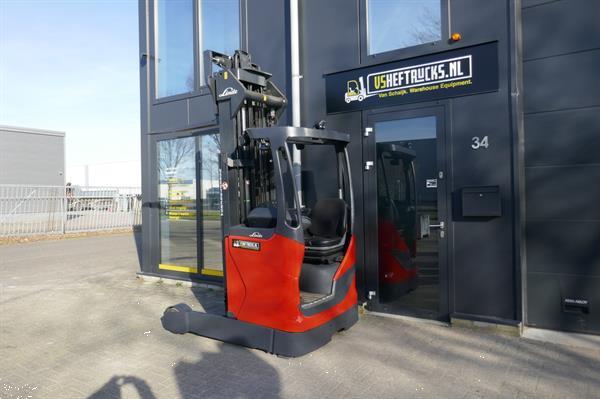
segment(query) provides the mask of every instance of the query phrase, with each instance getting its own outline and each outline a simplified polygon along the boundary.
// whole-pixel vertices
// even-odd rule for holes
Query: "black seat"
[[[330,238],[318,236],[310,236],[305,239],[306,246],[313,247],[327,247],[337,245],[341,242],[342,237],[336,237]]]
[[[305,233],[305,243],[306,247],[305,258],[310,259],[325,260],[338,253],[342,250],[345,242],[347,226],[347,206],[344,200],[337,198],[318,200],[310,215],[311,217],[311,224]]]

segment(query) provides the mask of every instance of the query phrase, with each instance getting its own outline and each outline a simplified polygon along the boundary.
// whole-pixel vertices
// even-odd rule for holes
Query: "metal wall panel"
[[[526,230],[527,289],[526,324],[534,326],[572,331],[600,333],[600,313],[597,309],[600,302],[600,253],[598,247],[600,232],[600,191],[596,182],[600,173],[600,81],[597,72],[600,61],[600,28],[597,22],[600,11],[600,2],[585,0],[562,0],[538,4],[523,10],[525,142]],[[568,297],[591,302],[588,310],[578,313],[564,308],[563,301]]]
[[[185,129],[189,124],[188,119],[189,115],[188,106],[188,99],[182,99],[153,105],[150,112],[150,118],[151,132],[161,132]]]
[[[527,168],[526,176],[527,198],[527,220],[600,220],[600,186],[598,182],[600,175],[600,165],[549,166]]]
[[[212,95],[209,94],[195,97],[189,99],[189,124],[195,126],[199,125],[202,126],[213,125],[217,123],[216,116],[217,110]]]
[[[600,319],[590,317],[591,314],[567,312],[563,311],[562,302],[564,297],[583,298],[592,303],[591,313],[593,310],[593,303],[597,304],[600,300],[600,291],[598,287],[600,283],[600,277],[589,278],[591,277],[582,278],[578,276],[529,273],[527,282],[529,294],[529,306],[528,325],[541,328],[564,330],[585,333],[600,331]]]
[[[550,3],[544,6],[533,7],[524,9],[522,14],[523,22],[523,34],[526,39],[524,42],[523,55],[525,61],[533,59],[571,53],[598,48],[600,44],[600,25],[598,21],[600,17],[600,2],[592,0],[576,0],[566,1],[562,0]]]
[[[519,315],[516,291],[519,263],[514,243],[515,225],[515,211],[512,160],[517,139],[511,125],[511,100],[510,96],[511,62],[509,55],[512,51],[509,33],[509,1],[482,2],[475,0],[460,0],[450,2],[450,32],[459,32],[463,38],[461,42],[475,43],[497,40],[499,49],[499,92],[450,99],[449,137],[452,202],[451,281],[450,294],[451,312],[492,319],[518,320]],[[499,185],[502,204],[502,216],[494,219],[461,218],[459,194],[462,187]],[[473,137],[489,137],[490,147],[474,150],[471,146]]]
[[[452,100],[451,145],[453,206],[453,255],[453,273],[454,311],[463,314],[481,315],[505,319],[516,319],[515,281],[517,277],[513,244],[514,212],[511,162],[511,150],[513,143],[509,121],[509,100],[506,91],[506,79],[504,79],[502,93],[494,93],[465,97]],[[462,187],[499,185],[502,202],[502,217],[485,220],[461,217],[459,193]],[[471,146],[473,136],[489,136],[490,147],[474,150]]]
[[[273,75],[272,81],[288,98],[288,104],[291,100],[291,87],[289,59],[289,18],[288,1],[274,0],[261,0],[260,2],[250,1],[247,8],[247,26],[248,50],[252,57],[253,62],[261,66],[263,70],[267,71]],[[285,110],[280,119],[280,124],[291,124],[291,113]]]
[[[547,3],[554,2],[557,0],[521,0],[522,6],[524,8],[533,7]],[[590,0],[593,1],[595,0]]]
[[[600,235],[600,222],[596,221],[576,220],[546,220],[544,221],[528,221],[526,234],[528,251],[527,255],[528,269],[529,273],[542,273],[600,277],[600,247],[597,242]]]
[[[45,134],[40,131],[17,128],[13,129],[0,127],[0,184],[65,185],[64,171],[65,167],[64,133]]]
[[[301,73],[303,77],[301,81],[303,125],[311,126],[322,119],[327,119],[326,110],[326,101],[324,73],[347,69],[358,66],[360,62],[360,55],[358,2],[345,0],[328,0],[327,2],[311,1],[301,2],[301,19],[300,28],[302,33],[301,40]],[[354,131],[360,130],[360,126],[352,126]]]
[[[525,156],[526,166],[568,165],[592,163],[600,163],[600,107],[560,111],[556,112],[532,114],[527,116],[525,120],[525,146],[526,152]]]
[[[600,65],[600,49],[591,51],[563,55],[529,61],[524,63],[524,113],[555,111],[564,109],[595,106],[600,106],[600,79],[598,75],[598,65]]]

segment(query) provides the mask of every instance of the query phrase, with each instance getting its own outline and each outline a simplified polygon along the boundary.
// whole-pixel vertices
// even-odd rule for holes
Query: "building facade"
[[[600,4],[590,0],[419,0],[304,0],[299,2],[300,107],[301,125],[309,127],[322,120],[331,128],[349,133],[353,139],[349,149],[356,202],[355,211],[359,295],[375,311],[443,320],[460,319],[600,334],[600,255],[597,250],[600,233],[599,189],[592,183],[600,174],[598,159],[600,152],[600,81],[595,70],[600,63],[600,29],[596,21]],[[228,54],[239,48],[250,53],[254,62],[273,75],[273,80],[289,99],[294,81],[291,40],[291,1],[140,0],[140,70],[142,117],[143,257],[141,273],[179,279],[219,281],[222,277],[216,109],[205,81],[208,66],[203,65],[202,51],[209,49]],[[302,160],[302,186],[328,192],[331,179],[318,157]],[[404,255],[413,259],[406,276],[396,276],[403,286],[399,291],[382,285],[387,262],[399,261]],[[407,250],[385,252],[392,239]],[[292,124],[290,108],[282,115],[281,124]],[[315,200],[305,195],[301,202],[310,207]]]
[[[0,126],[0,184],[23,185],[56,185],[61,186],[65,185],[65,133],[61,132],[28,128],[8,126]]]

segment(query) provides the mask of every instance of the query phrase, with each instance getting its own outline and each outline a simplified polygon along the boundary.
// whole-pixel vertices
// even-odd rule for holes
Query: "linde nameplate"
[[[246,250],[260,251],[261,246],[259,242],[234,239],[232,242],[232,246],[235,248],[248,249]]]
[[[497,42],[485,44],[394,62],[326,75],[327,113],[333,113],[396,105],[406,103],[426,101],[498,90],[498,49]]]

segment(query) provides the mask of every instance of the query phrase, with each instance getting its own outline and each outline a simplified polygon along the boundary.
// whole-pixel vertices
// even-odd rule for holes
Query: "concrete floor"
[[[217,310],[221,293],[139,281],[135,277],[138,261],[134,237],[130,234],[0,246],[0,398],[277,398],[355,398],[441,397],[446,398],[500,397],[579,398],[600,398],[600,349],[583,349],[418,322],[412,322],[366,315],[349,331],[336,335],[330,344],[303,358],[287,359],[190,335],[172,335],[162,329],[159,319],[165,306],[181,302]]]

